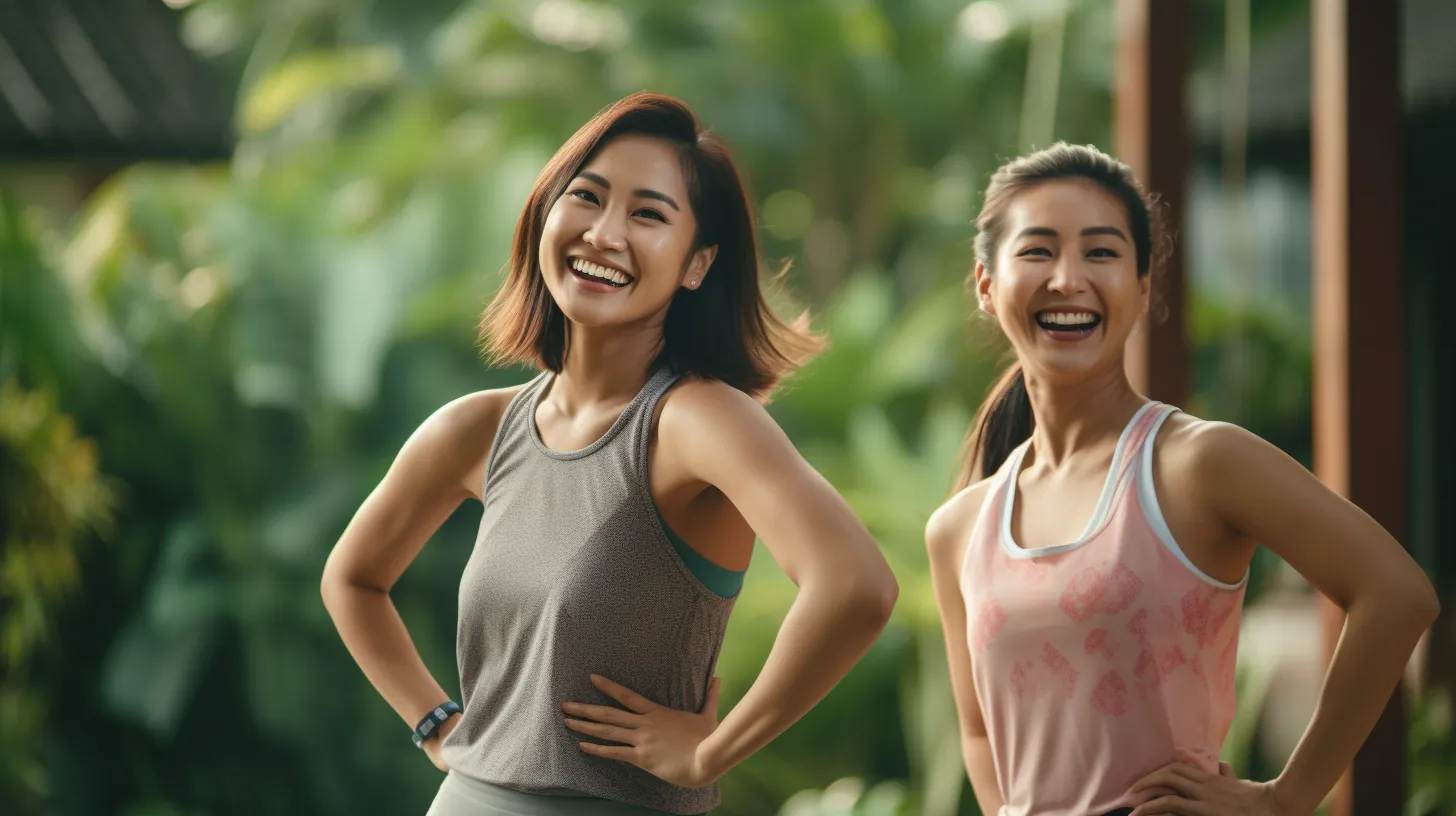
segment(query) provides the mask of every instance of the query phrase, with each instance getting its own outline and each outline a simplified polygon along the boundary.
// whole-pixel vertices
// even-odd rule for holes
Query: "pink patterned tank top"
[[[1010,534],[1018,475],[1030,441],[1015,450],[995,476],[971,537],[961,576],[974,678],[1006,807],[999,816],[1088,816],[1141,803],[1127,789],[1145,775],[1179,758],[1216,773],[1219,752],[1235,712],[1234,675],[1241,607],[1247,576],[1236,585],[1218,581],[1195,567],[1172,538],[1159,507],[1152,480],[1153,439],[1174,407],[1149,402],[1135,414],[1120,438],[1099,502],[1079,541],[1025,551]]]

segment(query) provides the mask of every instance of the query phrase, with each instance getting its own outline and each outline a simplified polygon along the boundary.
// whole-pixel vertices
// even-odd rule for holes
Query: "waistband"
[[[484,781],[450,770],[427,816],[669,816],[663,812],[635,805],[567,792],[557,793],[524,792]]]

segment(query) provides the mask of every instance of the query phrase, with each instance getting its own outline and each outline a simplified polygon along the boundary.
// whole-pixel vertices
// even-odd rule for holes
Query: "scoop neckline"
[[[1013,557],[1027,559],[1059,554],[1074,550],[1093,538],[1103,525],[1110,511],[1122,464],[1128,454],[1127,445],[1134,429],[1147,412],[1159,404],[1155,401],[1148,401],[1141,406],[1128,421],[1119,438],[1097,503],[1081,535],[1071,542],[1026,549],[1016,541],[1011,529],[1019,475],[1025,455],[1031,444],[1030,438],[1013,453],[1005,480],[1005,497],[1000,526],[1002,548]]]
[[[541,437],[536,420],[536,412],[559,375],[549,371],[543,374],[543,381],[529,404],[527,420],[530,436],[538,450],[549,458],[564,461],[580,459],[591,455],[613,440],[630,419],[636,407],[642,402],[658,380],[669,375],[664,369],[659,369],[650,376],[636,395],[623,409],[611,426],[597,439],[585,447],[569,451],[562,451],[549,447]]]

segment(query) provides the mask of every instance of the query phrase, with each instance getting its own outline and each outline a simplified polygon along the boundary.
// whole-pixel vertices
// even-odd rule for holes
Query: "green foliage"
[[[6,725],[0,732],[0,798],[30,812],[49,794],[51,781],[33,749],[40,737],[49,700],[32,675],[38,654],[53,643],[59,609],[78,588],[80,551],[94,533],[107,529],[114,502],[112,489],[99,474],[95,445],[78,436],[72,419],[59,411],[53,395],[23,389],[10,379],[0,384],[0,509],[0,678],[0,717]]]
[[[1444,689],[1434,688],[1407,697],[1407,720],[1410,763],[1409,776],[1410,795],[1405,808],[1405,816],[1449,816],[1456,813],[1456,766],[1456,719],[1453,715],[1452,695]]]
[[[75,587],[44,598],[42,618],[5,614],[0,632],[22,631],[28,655],[64,644],[65,660],[38,661],[0,697],[0,774],[43,813],[422,813],[440,779],[344,651],[317,595],[327,551],[411,431],[439,406],[469,391],[523,381],[527,373],[483,368],[472,330],[506,257],[520,206],[545,160],[578,125],[609,101],[645,86],[684,97],[737,148],[759,205],[768,255],[795,260],[788,284],[807,298],[833,346],[791,381],[770,408],[802,452],[843,493],[880,541],[902,585],[890,629],[842,684],[801,722],[724,779],[725,814],[971,814],[923,544],[923,523],[949,492],[965,426],[1002,356],[996,330],[962,296],[977,190],[998,160],[1023,150],[1016,129],[1034,4],[1008,4],[1008,36],[984,41],[964,34],[961,2],[723,0],[711,4],[566,0],[316,2],[205,0],[188,9],[184,32],[234,65],[240,86],[238,153],[229,167],[132,166],[109,179],[71,223],[40,234],[0,195],[0,379],[20,382],[0,396],[0,417],[46,416],[3,440],[4,585]],[[1197,316],[1197,389],[1206,415],[1237,421],[1291,449],[1307,419],[1307,352],[1276,321],[1211,310]],[[453,688],[455,592],[479,511],[467,506],[448,522],[391,593],[427,665]],[[1070,11],[1057,136],[1074,141],[1107,142],[1110,2],[1088,0]],[[725,709],[753,682],[793,596],[793,587],[762,550],[756,554],[720,660]],[[12,508],[34,508],[44,467],[66,476],[44,486],[60,515],[12,556]],[[1221,367],[1228,336],[1248,344],[1262,368],[1233,372]],[[110,503],[82,435],[92,440],[125,501]],[[107,548],[77,548],[109,514],[115,520]],[[46,778],[89,780],[43,794]]]

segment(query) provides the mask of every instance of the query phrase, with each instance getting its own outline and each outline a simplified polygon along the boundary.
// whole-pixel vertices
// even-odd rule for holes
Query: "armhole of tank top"
[[[975,518],[966,534],[957,579],[964,601],[966,575],[978,534],[982,532],[984,524],[987,528],[985,542],[999,550],[1002,546],[999,540],[1003,523],[1002,517],[1008,481],[1007,470],[1003,469],[993,476]],[[1004,504],[997,505],[998,498]]]
[[[1149,430],[1138,454],[1140,461],[1136,462],[1134,479],[1137,500],[1142,512],[1150,527],[1163,546],[1197,577],[1215,588],[1232,591],[1240,589],[1247,583],[1249,571],[1236,583],[1227,583],[1209,575],[1196,566],[1176,542],[1163,514],[1157,497],[1153,473],[1155,438],[1165,420],[1178,409],[1166,405]]]
[[[725,596],[714,590],[694,570],[673,539],[682,540],[672,533],[653,496],[650,475],[650,461],[651,439],[657,428],[658,409],[667,393],[680,381],[682,377],[672,377],[659,391],[648,398],[642,408],[642,421],[646,426],[633,453],[634,463],[641,495],[647,511],[652,518],[657,540],[686,583],[693,587],[698,594],[718,602],[725,602],[735,600],[741,591],[741,582],[733,595]],[[733,572],[714,564],[691,547],[686,541],[682,541],[682,546],[706,564],[725,572]]]
[[[544,371],[526,383],[522,388],[511,400],[502,413],[494,435],[491,441],[483,476],[481,497],[483,508],[488,502],[488,493],[492,475],[500,448],[499,443],[502,437],[502,432],[509,427],[509,423],[521,409],[521,405],[534,403],[534,399],[530,396],[538,385],[549,373]]]

